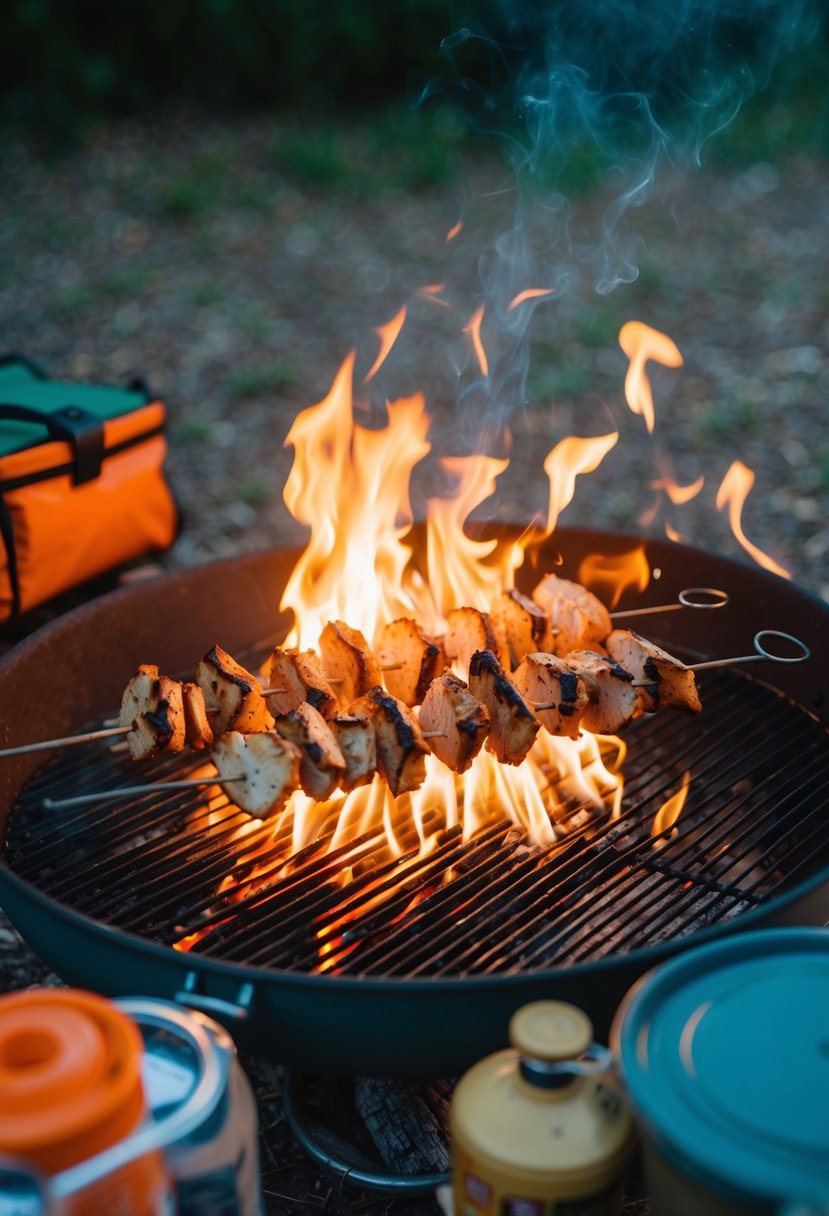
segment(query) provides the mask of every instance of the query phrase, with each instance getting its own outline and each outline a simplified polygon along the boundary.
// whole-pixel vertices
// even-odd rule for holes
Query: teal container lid
[[[612,1049],[641,1127],[669,1160],[713,1191],[744,1202],[828,1204],[829,1200],[829,929],[773,929],[743,934],[693,950],[646,975],[628,994],[617,1013],[612,1030]]]
[[[37,374],[26,362],[13,359],[5,363],[0,363],[0,405],[7,404],[27,407],[43,413],[52,413],[69,405],[78,406],[103,421],[114,418],[141,408],[148,400],[146,392],[142,387],[128,388],[53,380]],[[49,437],[44,427],[35,423],[5,419],[0,416],[0,457],[46,441]]]

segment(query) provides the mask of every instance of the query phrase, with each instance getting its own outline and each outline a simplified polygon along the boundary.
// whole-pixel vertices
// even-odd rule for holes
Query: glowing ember
[[[791,579],[790,573],[747,539],[742,529],[741,522],[742,509],[746,499],[753,486],[755,479],[753,471],[740,461],[734,461],[730,467],[719,488],[716,499],[717,510],[727,510],[730,525],[736,539],[758,564],[766,569],[787,579]]]
[[[647,361],[652,360],[669,367],[680,367],[683,363],[683,358],[677,347],[668,336],[638,321],[630,321],[623,326],[619,334],[619,344],[630,361],[625,381],[625,396],[631,411],[644,417],[648,432],[653,433],[655,421],[652,391],[645,367]]]

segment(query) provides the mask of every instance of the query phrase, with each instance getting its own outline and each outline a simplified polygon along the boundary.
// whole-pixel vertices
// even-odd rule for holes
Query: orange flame
[[[700,493],[704,486],[705,480],[704,475],[700,475],[696,481],[685,487],[679,485],[668,477],[664,477],[650,482],[649,486],[654,490],[664,492],[671,502],[676,505],[683,505],[692,500]]]
[[[729,521],[733,533],[738,542],[760,566],[787,579],[791,579],[791,574],[783,567],[749,541],[742,530],[741,521],[742,509],[746,499],[754,484],[755,473],[740,461],[734,461],[727,472],[717,492],[716,506],[719,511],[727,508]]]
[[[421,575],[406,539],[411,522],[409,481],[413,468],[428,453],[428,418],[420,395],[388,404],[388,426],[370,431],[354,422],[352,404],[353,352],[344,362],[326,399],[297,416],[286,441],[296,449],[284,496],[292,515],[311,528],[311,537],[286,586],[281,608],[293,610],[296,623],[285,644],[313,648],[328,619],[343,619],[373,641],[381,625],[400,616],[414,617],[429,635],[442,631],[448,609],[466,605],[488,610],[495,595],[512,582],[530,538],[527,534],[515,542],[474,539],[464,532],[470,513],[490,496],[507,461],[481,456],[444,459],[442,466],[458,483],[455,497],[427,502],[425,578]],[[466,774],[458,776],[432,756],[427,757],[427,777],[420,789],[396,799],[379,777],[370,785],[318,805],[301,793],[294,794],[278,821],[277,831],[288,832],[294,853],[319,835],[323,825],[335,819],[331,848],[367,831],[381,828],[392,856],[401,856],[400,824],[414,826],[422,849],[428,849],[438,828],[460,825],[465,839],[490,820],[508,814],[535,843],[551,843],[556,837],[553,812],[557,799],[550,773],[557,774],[561,796],[593,811],[617,810],[622,778],[603,760],[609,742],[585,733],[576,742],[543,735],[520,767],[501,765],[487,750],[481,751]],[[551,455],[551,520],[572,497],[576,475],[595,466],[617,438],[613,435],[594,440],[567,440]],[[567,455],[574,461],[571,473],[565,470]]]
[[[485,306],[481,306],[473,315],[463,332],[470,335],[481,373],[484,377],[488,377],[488,361],[482,341],[480,332]]]
[[[447,233],[445,240],[447,244],[456,238],[464,227],[463,220],[459,220]]]
[[[449,308],[452,306],[445,300],[440,298],[439,293],[444,289],[444,284],[440,283],[438,284],[426,285],[416,290],[417,294],[444,308]]]
[[[364,378],[363,383],[368,383],[374,376],[385,361],[399,335],[404,323],[407,313],[405,304],[394,317],[384,325],[379,327],[375,331],[380,338],[380,349],[373,365]]]
[[[657,836],[668,831],[677,821],[685,805],[690,786],[691,776],[690,771],[686,771],[683,775],[680,788],[668,798],[656,814],[652,825],[651,836]]]
[[[683,363],[682,355],[669,337],[639,321],[631,321],[622,326],[618,338],[619,344],[630,362],[625,381],[625,396],[631,411],[644,417],[648,433],[653,432],[655,421],[652,391],[645,367],[647,361],[652,360],[669,367],[680,367]]]
[[[426,438],[429,422],[421,394],[389,404],[387,429],[373,432],[354,423],[352,408],[352,381],[354,352],[344,362],[326,399],[298,414],[285,441],[296,449],[294,462],[284,489],[284,501],[295,518],[311,528],[311,536],[287,583],[282,608],[294,608],[297,619],[288,644],[313,648],[327,620],[343,619],[372,639],[379,623],[413,613],[416,606],[406,590],[405,570],[410,554],[400,540],[412,521],[408,492],[411,469],[431,450]]]
[[[545,535],[551,535],[561,513],[572,500],[575,492],[575,480],[578,475],[594,471],[618,440],[618,433],[614,432],[606,435],[588,439],[568,436],[550,451],[544,461],[544,469],[549,479],[549,502]]]
[[[650,580],[650,567],[642,544],[630,551],[613,556],[589,555],[580,563],[577,580],[592,590],[608,603],[611,609],[616,607],[624,592],[629,588],[634,588],[640,592],[646,589]]]
[[[526,289],[514,297],[507,307],[507,312],[512,312],[523,303],[531,299],[542,298],[546,298],[555,294],[556,288],[544,289]]]

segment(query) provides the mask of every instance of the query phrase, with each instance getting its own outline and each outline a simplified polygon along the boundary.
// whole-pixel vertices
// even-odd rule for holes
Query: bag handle
[[[8,403],[0,403],[0,421],[19,421],[44,426],[50,438],[69,442],[73,450],[73,484],[79,485],[99,477],[105,450],[103,422],[95,415],[79,406],[70,404],[52,412],[41,411],[31,407]]]

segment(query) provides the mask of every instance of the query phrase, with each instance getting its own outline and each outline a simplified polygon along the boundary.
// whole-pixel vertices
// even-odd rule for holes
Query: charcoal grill
[[[0,868],[0,899],[31,945],[65,979],[115,995],[138,991],[185,1000],[220,1016],[248,1048],[306,1070],[388,1075],[451,1076],[503,1042],[509,1016],[522,1001],[545,996],[574,1000],[589,1011],[602,1038],[625,989],[650,966],[694,942],[762,924],[823,923],[829,916],[829,750],[825,693],[829,608],[776,576],[682,546],[650,541],[647,558],[662,576],[649,589],[648,602],[666,602],[691,580],[728,588],[733,602],[717,614],[688,611],[651,619],[647,633],[690,660],[744,653],[758,628],[784,629],[801,637],[814,656],[803,666],[707,671],[699,677],[704,711],[694,718],[671,712],[639,719],[623,732],[629,748],[622,814],[616,821],[592,817],[551,848],[530,849],[507,819],[493,822],[468,843],[446,830],[436,851],[418,860],[415,832],[398,831],[403,857],[390,857],[378,832],[328,851],[330,826],[291,860],[288,840],[274,840],[268,862],[269,824],[239,833],[246,820],[220,793],[208,800],[192,789],[63,811],[44,811],[42,798],[190,775],[204,765],[198,757],[163,757],[139,766],[99,743],[66,750],[47,762],[27,756],[0,769],[6,865]],[[217,640],[237,655],[277,628],[275,605],[295,555],[281,552],[240,558],[106,596],[30,639],[0,666],[0,696],[21,698],[21,715],[10,723],[8,744],[69,733],[112,709],[129,674],[141,660],[184,672]],[[633,548],[640,538],[568,531],[534,553],[537,572],[555,566],[574,578],[580,558],[590,552],[617,553]],[[678,828],[650,837],[654,814],[688,769],[694,779]],[[235,879],[232,895],[218,889],[229,872]]]

